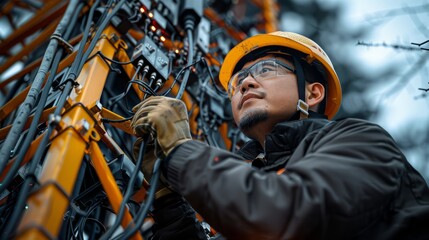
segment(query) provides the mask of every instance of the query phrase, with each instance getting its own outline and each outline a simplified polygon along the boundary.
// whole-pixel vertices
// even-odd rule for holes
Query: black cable
[[[204,86],[201,90],[200,97],[199,106],[200,110],[200,114],[203,127],[203,132],[207,141],[209,145],[217,147],[219,147],[219,146],[212,135],[213,132],[211,127],[207,125],[207,123],[204,118],[205,114],[207,117],[208,120],[208,115],[209,115],[208,111],[205,113],[204,114],[203,102],[204,96],[206,92],[204,89],[206,87],[207,83],[206,81],[203,85]]]
[[[66,78],[66,82],[64,88],[60,97],[53,115],[58,117],[61,113],[67,99],[71,90],[72,90],[74,82],[74,79]],[[49,137],[53,130],[56,124],[55,122],[51,122],[48,127],[47,132],[47,133],[43,138],[40,144],[38,145],[42,146],[46,146],[47,142],[49,141]],[[39,148],[36,152],[32,162],[39,162],[44,152],[43,149]],[[88,18],[87,27],[90,26],[90,22],[92,22],[93,10],[99,1],[97,1],[91,9],[90,14]],[[78,54],[79,56],[79,52],[83,53],[84,45],[81,45]],[[113,15],[109,15],[110,19]],[[122,5],[124,2],[124,0],[122,0]],[[119,3],[118,5],[115,7],[118,7]],[[112,10],[112,14],[114,14],[113,12]],[[102,31],[97,31],[100,32]],[[82,42],[84,41],[83,39]]]
[[[76,239],[73,227],[73,225],[71,217],[69,217],[68,225],[68,229],[66,237],[66,239],[70,239],[69,234],[70,230],[72,234],[72,239],[74,240]]]
[[[100,51],[98,51],[97,54],[98,54],[104,59],[107,61],[121,65],[127,65],[132,63],[133,61],[124,62],[120,62],[113,59],[111,59],[106,56]]]
[[[12,126],[0,150],[0,174],[4,171],[5,167],[9,160],[11,150],[15,147],[20,135],[37,99],[50,67],[52,63],[53,57],[56,52],[59,45],[59,42],[57,38],[51,38],[48,45],[39,68],[28,93],[24,101],[19,107],[17,116],[14,120],[11,126]],[[53,34],[56,36],[61,36],[69,24],[75,10],[79,1],[77,0],[71,0],[64,15],[57,26]],[[10,227],[13,224],[8,224],[8,230]]]
[[[132,119],[133,117],[134,116],[129,116],[131,117],[127,117],[122,119],[112,119],[102,118],[101,121],[107,123],[119,123],[128,121]]]
[[[0,193],[4,191],[9,184],[11,182],[18,171],[26,153],[33,140],[36,133],[38,129],[39,120],[42,114],[54,79],[55,79],[57,70],[64,51],[63,49],[59,49],[55,54],[50,70],[50,74],[46,83],[44,87],[38,103],[37,104],[36,111],[35,113],[27,134],[15,160],[12,166],[9,170],[0,187]],[[73,17],[64,35],[64,39],[68,39],[70,36],[74,26],[84,5],[83,3],[80,3],[77,8]]]
[[[142,83],[146,84],[144,82],[144,78],[141,82],[135,80],[140,71],[140,70],[143,65],[144,60],[139,60],[137,66],[136,70],[133,76],[127,85],[126,93],[122,96],[125,97],[125,107],[128,112],[128,113],[132,114],[133,112],[129,110],[128,102],[126,97],[131,87],[131,83],[135,82],[135,83],[139,82],[139,88],[141,91],[146,92],[143,90],[142,89],[140,84]],[[116,101],[117,103],[122,97],[118,99]]]
[[[194,23],[192,20],[188,19],[187,18],[187,22],[185,24],[185,29],[187,34],[188,42],[188,56],[187,61],[188,59],[188,65],[193,62],[194,48],[193,33]],[[185,73],[178,93],[176,96],[176,99],[181,99],[188,81],[191,70],[192,69],[188,68]]]
[[[78,225],[78,229],[82,229],[79,231],[78,232],[78,238],[83,240],[84,238],[83,236],[85,223],[91,214],[96,208],[100,206],[101,200],[97,201],[97,202],[90,206],[85,215],[83,216],[82,217],[77,224]]]
[[[13,226],[17,226],[17,222],[20,218],[22,214],[27,196],[30,191],[31,186],[34,179],[30,176],[27,175],[25,178],[16,203],[16,209],[13,213],[9,220],[4,233],[11,234]],[[71,81],[67,81],[56,107],[53,116],[59,116],[73,86]],[[32,160],[28,169],[28,173],[34,173],[44,153],[44,148],[38,148]],[[53,130],[57,123],[55,122],[50,122],[46,131],[46,133],[39,144],[39,146],[47,146],[50,136]]]
[[[141,17],[139,13],[140,13],[139,9],[138,7],[134,7],[134,12],[132,16],[127,19],[131,22],[129,23],[138,23],[136,22],[140,21]]]
[[[33,160],[30,164],[28,171],[29,175],[24,178],[24,182],[18,196],[15,210],[9,219],[8,223],[3,231],[3,236],[7,237],[11,235],[16,227],[18,222],[22,215],[24,208],[25,203],[27,196],[30,191],[31,185],[34,179],[32,177],[38,165],[39,161]],[[76,10],[77,5],[78,1],[74,0],[75,1],[70,1],[70,3],[54,34],[57,34],[61,36],[64,27],[70,24],[70,19],[72,15]],[[41,72],[41,74],[45,75],[47,70],[42,69],[42,65],[39,69],[38,73]],[[31,92],[31,88],[26,100],[29,98],[37,97],[38,95],[32,96]],[[25,116],[26,112],[20,111],[24,115],[20,115],[14,120],[21,120],[20,117]],[[31,105],[34,104],[33,100],[23,102],[25,107],[26,102]],[[43,139],[49,139],[49,135],[45,135]],[[39,92],[40,87],[33,90],[34,91]],[[56,52],[56,46],[55,46],[52,55]],[[52,59],[49,59],[49,65],[51,65]],[[44,77],[45,76],[41,76],[40,80],[43,81]],[[40,143],[40,146],[46,146],[46,144]],[[54,41],[54,45],[58,45],[57,41]],[[45,54],[45,56],[52,58],[52,56]],[[47,54],[50,49],[47,49]],[[23,109],[22,105],[20,109]],[[42,150],[37,152],[43,152]],[[45,59],[44,57],[42,64]],[[52,38],[50,44],[51,46]],[[32,87],[33,89],[34,81]],[[12,129],[14,126],[12,124]],[[22,122],[25,123],[25,121]]]
[[[141,144],[140,146],[138,159],[137,160],[136,165],[131,175],[130,179],[128,183],[126,192],[125,193],[118,213],[114,223],[113,224],[105,234],[101,236],[100,240],[105,240],[109,239],[121,223],[125,210],[126,205],[132,195],[135,182],[137,178],[137,176],[140,171],[142,164],[144,156],[145,150],[145,144],[147,139],[145,139]]]
[[[127,0],[121,0],[114,8],[106,17],[99,26],[99,27],[87,50],[85,52],[82,58],[77,60],[80,60],[78,67],[76,68],[76,72],[72,73],[76,74],[80,73],[87,59],[96,45],[103,31],[110,22],[110,21],[116,14],[120,9],[122,6],[126,1]],[[74,76],[73,80],[77,79]]]
[[[103,6],[99,8],[104,8],[104,11],[103,11],[101,16],[98,18],[97,22],[94,22],[95,26],[100,26],[101,23],[105,18],[109,11],[109,9],[111,9],[113,4],[118,0],[110,0]],[[105,0],[102,2],[106,2]]]
[[[18,198],[16,204],[16,208],[12,215],[4,232],[6,235],[4,236],[9,236],[13,232],[12,228],[16,226],[18,221],[22,215],[23,207],[25,204],[26,199],[31,187],[30,184],[34,179],[30,176],[26,176]],[[72,88],[73,83],[75,79],[70,78],[66,79],[66,83],[54,113],[54,116],[60,115],[63,107],[70,92]],[[29,173],[34,172],[44,152],[44,148],[39,148],[34,157],[29,168]],[[39,146],[46,146],[49,140],[49,137],[53,130],[55,122],[51,122],[48,127],[46,135],[43,138]],[[110,15],[104,20],[108,19],[108,21],[103,21],[104,25],[103,30],[106,24],[110,21],[112,16],[116,13],[125,0],[122,0],[115,8]],[[75,11],[75,6],[72,4],[75,2],[71,2],[68,7],[65,16],[70,11]],[[96,7],[92,7],[90,12],[90,16],[88,19],[87,27],[90,26],[90,22],[92,21],[93,10]],[[78,54],[84,50],[84,44],[80,46]],[[101,34],[101,30],[96,32]],[[84,43],[85,35],[82,41]],[[90,46],[91,51],[94,48]],[[93,5],[95,5],[100,1],[98,1]],[[71,8],[71,10],[68,9]]]
[[[162,93],[158,95],[164,96],[168,95],[173,88],[176,83],[181,75],[184,71],[190,68],[201,61],[203,61],[200,59],[198,60],[197,60],[190,64],[184,67],[179,71],[174,79],[173,83],[172,84],[169,89],[168,89],[163,93]]]
[[[146,201],[144,207],[141,207],[136,215],[137,219],[130,229],[128,229],[130,225],[129,224],[123,233],[115,237],[114,240],[127,239],[128,239],[136,233],[140,228],[143,224],[144,220],[146,217],[153,202],[155,197],[156,187],[157,187],[160,175],[160,170],[161,160],[158,158],[154,164],[153,173],[150,184],[151,184],[151,186],[148,192],[147,200]]]
[[[213,75],[209,66],[206,59],[203,57],[200,59],[202,60],[208,72],[213,85],[214,85],[215,90],[222,96],[226,98],[228,98],[228,96],[227,92],[221,89],[220,90],[214,79]]]
[[[138,80],[132,80],[127,83],[126,91],[116,96],[111,99],[110,107],[112,107],[129,93],[130,89],[132,84],[137,84],[140,86],[145,88],[147,90],[142,90],[142,92],[146,94],[150,94],[155,96],[157,95],[155,91],[151,89],[149,85],[146,83],[142,81]]]
[[[125,92],[122,93],[117,96],[113,97],[110,101],[111,103],[108,105],[112,108],[122,99],[127,96],[130,90],[133,83],[138,84],[140,89],[145,95],[149,94],[153,95],[157,95],[155,91],[146,83],[143,81],[146,72],[144,72],[141,82],[140,80],[135,80],[136,77],[138,73],[143,65],[143,61],[139,62],[139,63],[135,72],[135,73],[132,78],[127,84]],[[106,123],[111,122],[124,122],[129,120],[132,119],[132,116],[126,118],[118,120],[112,119],[102,118],[101,120]],[[128,109],[128,101],[124,101],[126,102],[126,107],[125,105],[126,110],[130,113],[134,113]],[[146,90],[142,89],[144,87]]]
[[[142,76],[141,77],[141,81],[144,82],[146,76],[149,70],[149,66],[147,64],[143,70]],[[139,86],[139,88],[141,91],[145,91],[143,87]],[[153,84],[149,83],[148,86],[148,88],[152,90],[150,86]],[[146,98],[146,94],[147,95],[146,93],[144,98]]]
[[[93,221],[94,222],[100,226],[102,227],[103,230],[104,228],[104,232],[106,232],[106,228],[102,222],[95,218],[87,218],[85,223],[89,220]],[[90,239],[92,239],[91,237]]]
[[[133,80],[135,81],[131,81],[128,83],[134,83],[139,85],[145,88],[147,90],[141,91],[144,92],[146,94],[157,95],[155,91],[153,90],[152,89],[148,84],[142,81],[138,80]]]
[[[75,60],[72,64],[71,68],[70,68],[68,73],[66,79],[71,79],[74,81],[77,77],[77,71],[79,63],[81,60],[84,53],[86,42],[88,41],[90,30],[92,23],[95,11],[97,7],[101,0],[97,0],[93,5],[90,10],[88,16],[83,36],[76,55]],[[70,78],[72,74],[74,78]]]
[[[131,141],[135,140],[133,139],[135,138],[129,138],[131,137],[124,138],[124,136],[123,132],[120,132],[117,128],[113,127],[110,128],[112,134],[112,138],[120,140],[123,146],[127,146],[131,145]],[[122,149],[124,151],[127,156],[133,156],[133,152],[127,147],[126,147]]]

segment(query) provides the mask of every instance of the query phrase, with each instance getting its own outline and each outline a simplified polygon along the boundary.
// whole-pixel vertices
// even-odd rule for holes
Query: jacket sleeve
[[[401,160],[402,156],[391,137],[381,127],[362,121],[342,121],[322,130],[309,141],[304,139],[290,159],[284,174],[279,175],[274,172],[266,172],[253,168],[234,154],[207,146],[203,142],[189,141],[175,149],[168,159],[167,178],[172,187],[184,196],[209,224],[229,239],[254,239],[325,238],[329,237],[340,238],[364,228],[381,217],[381,213],[389,204],[395,194],[403,167]]]

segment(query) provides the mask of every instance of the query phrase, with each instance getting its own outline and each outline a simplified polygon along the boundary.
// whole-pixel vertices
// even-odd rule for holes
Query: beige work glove
[[[144,137],[149,135],[156,141],[157,147],[159,146],[164,156],[166,156],[177,146],[192,139],[190,132],[188,116],[186,106],[182,101],[177,99],[159,96],[153,96],[143,101],[134,107],[133,110],[135,114],[132,120],[131,125],[136,135],[140,137]]]

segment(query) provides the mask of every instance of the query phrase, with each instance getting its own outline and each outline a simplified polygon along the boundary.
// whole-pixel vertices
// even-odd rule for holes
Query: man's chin
[[[238,125],[241,131],[245,133],[249,131],[250,130],[258,124],[267,120],[268,116],[268,112],[265,110],[256,110],[244,115],[241,119]]]

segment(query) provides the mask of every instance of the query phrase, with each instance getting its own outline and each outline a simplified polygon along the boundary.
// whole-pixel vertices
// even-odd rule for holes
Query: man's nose
[[[243,80],[240,87],[240,91],[243,95],[248,89],[252,88],[256,88],[259,87],[259,83],[257,82],[255,78],[253,78],[251,74],[248,74],[246,78],[244,79]]]

